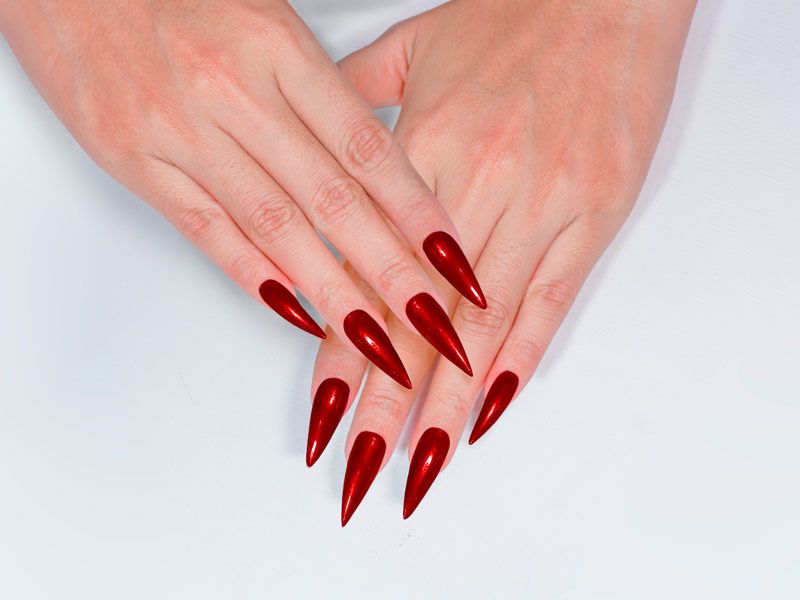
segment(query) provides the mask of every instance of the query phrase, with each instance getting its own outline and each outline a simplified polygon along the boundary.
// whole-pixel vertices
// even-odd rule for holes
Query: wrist
[[[558,30],[573,31],[574,35],[619,42],[627,39],[648,40],[658,47],[670,47],[677,43],[683,44],[698,0],[572,0],[568,2],[561,0],[453,0],[452,4],[460,4],[474,21],[503,32],[503,38],[529,39],[533,31],[542,31],[542,24],[546,23],[550,33]],[[536,39],[529,43],[539,43]]]

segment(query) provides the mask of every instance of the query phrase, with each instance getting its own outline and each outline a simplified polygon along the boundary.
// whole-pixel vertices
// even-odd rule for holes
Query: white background
[[[411,520],[400,519],[407,458],[405,445],[397,452],[346,529],[338,524],[346,421],[313,471],[303,465],[315,342],[246,297],[161,218],[111,180],[84,155],[29,84],[5,43],[0,48],[0,598],[106,600],[325,597],[462,597],[592,599],[800,598],[800,38],[800,5],[796,1],[700,0],[669,121],[644,192],[630,220],[598,266],[538,374],[492,432],[472,448],[464,444]],[[297,6],[337,59],[425,5],[421,2],[306,0]]]

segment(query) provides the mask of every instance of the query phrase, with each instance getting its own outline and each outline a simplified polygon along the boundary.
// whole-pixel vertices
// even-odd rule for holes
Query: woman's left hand
[[[484,310],[450,292],[448,299],[458,337],[441,353],[457,360],[465,348],[473,374],[472,378],[447,360],[438,362],[410,439],[411,464],[403,514],[409,517],[453,452],[483,385],[490,387],[469,443],[483,435],[532,375],[590,270],[623,222],[638,195],[668,111],[682,49],[694,7],[694,0],[659,0],[639,3],[626,0],[505,0],[498,2],[455,0],[392,28],[378,41],[340,62],[342,71],[373,106],[403,105],[395,135],[456,224],[489,306]],[[348,521],[382,466],[388,461],[421,386],[433,366],[434,351],[390,315],[389,332],[416,388],[409,392],[375,369],[369,374],[347,441],[348,462],[342,505],[342,524]],[[307,456],[309,466],[319,457],[362,381],[366,362],[332,335],[320,348],[314,375],[314,396]]]

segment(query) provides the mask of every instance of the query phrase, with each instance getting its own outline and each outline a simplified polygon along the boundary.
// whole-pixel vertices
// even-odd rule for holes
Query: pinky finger
[[[148,184],[140,191],[143,198],[165,216],[181,233],[207,256],[231,279],[253,298],[266,304],[287,321],[307,332],[324,339],[325,333],[298,301],[286,276],[262,253],[248,240],[224,209],[196,182],[177,167],[159,160],[148,172]]]
[[[534,374],[546,350],[573,303],[588,274],[601,254],[605,244],[599,242],[594,228],[577,219],[559,234],[553,242],[537,268],[529,285],[513,326],[497,355],[486,379],[487,384],[491,382],[478,417],[469,438],[469,444],[476,442],[497,421],[514,398]]]

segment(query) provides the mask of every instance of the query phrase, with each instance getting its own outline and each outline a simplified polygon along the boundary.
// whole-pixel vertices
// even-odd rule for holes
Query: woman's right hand
[[[294,285],[304,293],[342,339],[346,339],[395,380],[410,388],[410,380],[386,333],[385,320],[332,254],[314,228],[327,237],[406,326],[419,325],[427,338],[450,326],[434,285],[413,255],[426,255],[449,281],[479,304],[484,303],[471,270],[457,244],[454,226],[389,132],[350,86],[285,0],[206,2],[199,0],[158,0],[140,3],[126,0],[0,0],[0,28],[32,80],[73,135],[100,166],[163,214],[249,294],[264,301],[290,322],[322,338],[324,333],[290,291]]]

